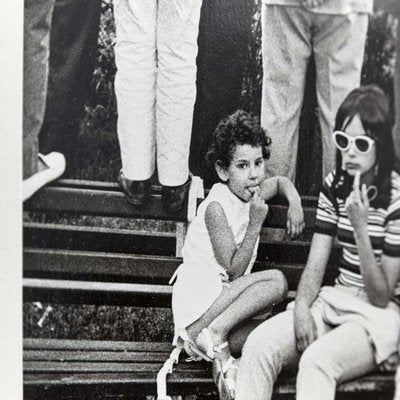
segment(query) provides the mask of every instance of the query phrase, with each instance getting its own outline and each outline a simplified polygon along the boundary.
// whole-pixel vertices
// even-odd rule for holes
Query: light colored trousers
[[[26,179],[37,172],[38,164],[38,136],[43,123],[45,109],[47,88],[48,72],[50,27],[55,0],[25,0],[24,7],[24,45],[23,82],[23,179]]]
[[[335,116],[338,108],[345,97],[351,90],[359,86],[368,22],[368,14],[352,13],[344,15],[317,14],[303,7],[271,5],[262,4],[262,37],[263,75],[261,118],[261,124],[271,138],[271,157],[266,164],[267,172],[270,176],[279,175],[286,176],[294,182],[295,178],[298,143],[299,119],[303,101],[307,66],[313,51],[316,65],[316,85],[319,119],[321,128],[323,155],[323,178],[335,167],[335,154],[332,136]]]
[[[366,374],[376,368],[374,347],[365,328],[359,323],[351,320],[335,327],[326,322],[326,316],[333,313],[325,308],[323,301],[317,299],[312,306],[311,311],[317,327],[317,333],[318,339],[309,346],[302,355],[296,350],[293,315],[292,308],[268,320],[256,328],[249,336],[244,346],[237,379],[235,400],[269,400],[272,396],[274,383],[282,370],[294,370],[298,367],[296,386],[296,400],[334,400],[337,383],[354,379]],[[354,295],[365,300],[366,296],[364,291],[355,289]],[[398,315],[389,310],[389,319]],[[344,312],[339,312],[337,316],[342,316]]]
[[[198,28],[200,16],[201,0],[114,0],[114,10],[117,40],[115,51],[117,71],[115,81],[115,86],[118,110],[118,132],[124,176],[132,180],[146,180],[154,174],[156,157],[159,181],[162,185],[175,186],[183,184],[188,178],[188,162],[194,105],[196,93],[196,63]]]

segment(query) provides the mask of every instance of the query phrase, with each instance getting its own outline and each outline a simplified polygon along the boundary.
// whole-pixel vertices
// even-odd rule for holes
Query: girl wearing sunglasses
[[[243,400],[250,391],[254,400],[271,398],[274,381],[279,371],[298,365],[296,400],[334,399],[337,384],[363,375],[377,368],[389,369],[394,367],[400,333],[400,283],[400,177],[393,171],[394,155],[389,104],[383,92],[375,86],[367,86],[352,90],[337,111],[334,139],[337,148],[336,157],[337,163],[336,170],[327,176],[319,197],[315,229],[308,260],[299,284],[294,306],[263,323],[250,334],[244,347],[237,379],[236,400]],[[321,287],[335,238],[340,246],[339,272],[334,285]]]

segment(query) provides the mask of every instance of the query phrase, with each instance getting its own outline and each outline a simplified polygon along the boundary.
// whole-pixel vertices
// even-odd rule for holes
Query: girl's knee
[[[273,296],[273,302],[278,303],[286,299],[288,291],[288,284],[286,278],[282,272],[278,270],[264,270],[266,271],[257,272],[258,276],[256,284],[258,287],[260,292],[264,297],[266,292],[271,296]]]
[[[270,278],[273,284],[278,296],[280,300],[284,300],[287,296],[288,290],[288,284],[287,280],[285,276],[281,271],[277,270],[270,270]]]

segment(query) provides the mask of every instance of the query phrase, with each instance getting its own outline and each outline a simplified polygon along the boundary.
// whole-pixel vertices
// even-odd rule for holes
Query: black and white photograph
[[[4,182],[2,204],[14,203],[15,216],[5,210],[3,220],[2,330],[0,354],[7,354],[3,376],[6,400],[345,400],[349,399],[400,400],[400,0],[22,0],[15,16],[0,31],[3,38],[0,128],[5,146],[2,158]]]

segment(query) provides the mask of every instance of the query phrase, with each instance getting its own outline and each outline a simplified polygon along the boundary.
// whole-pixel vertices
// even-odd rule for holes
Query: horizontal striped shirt
[[[340,258],[338,282],[347,286],[364,287],[363,279],[360,270],[360,260],[354,236],[354,231],[345,209],[345,200],[336,197],[332,185],[334,178],[334,173],[330,173],[325,180],[324,184],[319,197],[316,221],[315,232],[329,235],[337,237],[338,241],[342,248]],[[378,263],[379,263],[383,254],[393,257],[400,257],[400,176],[393,171],[392,178],[391,200],[387,209],[370,207],[368,215],[368,231],[374,255]],[[400,281],[395,290],[395,296],[400,295]]]

